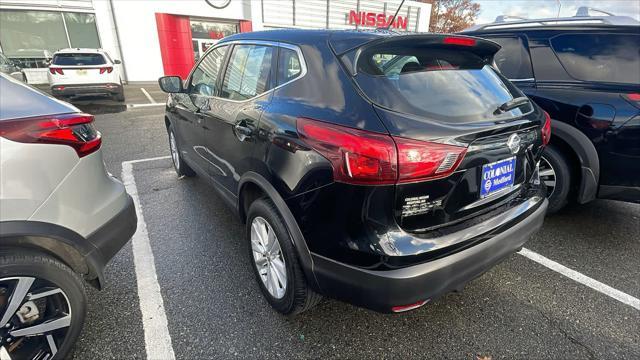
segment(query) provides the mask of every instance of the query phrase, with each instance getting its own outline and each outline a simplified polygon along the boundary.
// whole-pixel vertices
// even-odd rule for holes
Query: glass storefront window
[[[88,13],[64,13],[64,17],[72,48],[100,48],[100,43],[97,30],[95,15]]]
[[[5,55],[9,57],[24,58],[41,58],[45,57],[44,50],[52,53],[59,49],[69,47],[62,17],[62,13],[58,12],[32,11],[12,11],[2,10],[0,13],[0,22],[2,25],[2,30],[0,33],[0,44]]]
[[[211,39],[218,40],[224,37],[238,32],[237,24],[217,22],[195,20],[191,20],[191,25],[192,37],[195,39]]]

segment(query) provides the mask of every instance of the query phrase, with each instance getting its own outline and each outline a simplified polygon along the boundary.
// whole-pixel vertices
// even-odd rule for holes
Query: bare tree
[[[451,33],[460,31],[472,25],[480,13],[480,5],[469,0],[422,0],[432,4],[429,31],[440,33]]]

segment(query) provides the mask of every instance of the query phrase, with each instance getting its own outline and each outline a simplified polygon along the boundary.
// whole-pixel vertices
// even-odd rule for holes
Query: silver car
[[[56,100],[4,74],[0,76],[0,359],[40,359],[65,358],[81,332],[86,312],[86,299],[84,281],[100,289],[103,283],[103,268],[132,236],[136,229],[137,217],[131,197],[126,193],[123,184],[108,174],[105,168],[101,151],[101,135],[93,126],[93,116],[82,113],[70,104]]]

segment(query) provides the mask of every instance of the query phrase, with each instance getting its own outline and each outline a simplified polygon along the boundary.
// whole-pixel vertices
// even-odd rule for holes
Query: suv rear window
[[[554,37],[550,41],[553,49],[564,67],[570,76],[578,80],[600,82],[606,82],[640,84],[640,35],[630,34],[568,34]]]
[[[106,64],[104,57],[100,54],[71,53],[66,54],[58,54],[54,55],[53,59],[52,64],[56,65],[79,66],[103,65]]]
[[[513,80],[520,80],[533,78],[531,63],[529,54],[521,38],[517,37],[498,37],[496,38],[486,38],[501,45],[501,49],[494,55],[494,60],[498,68],[506,78]]]
[[[358,73],[355,80],[369,99],[380,106],[399,112],[456,123],[484,120],[498,116],[503,118],[523,115],[522,109],[518,108],[501,115],[493,115],[498,106],[518,96],[522,96],[514,86],[507,82],[489,65],[491,59],[482,58],[468,50],[435,48],[426,46],[405,47],[383,46],[364,51],[358,60]],[[531,111],[532,107],[528,104],[524,110]]]

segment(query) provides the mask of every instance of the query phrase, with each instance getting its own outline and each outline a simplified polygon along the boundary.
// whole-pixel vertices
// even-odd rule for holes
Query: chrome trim
[[[520,78],[516,79],[507,79],[512,82],[525,81],[535,81],[535,78]]]
[[[220,43],[209,49],[202,57],[203,60],[209,53],[222,46],[238,45],[259,45],[270,46],[278,48],[286,48],[295,51],[299,57],[301,69],[301,74],[297,77],[289,81],[256,95],[251,98],[243,100],[233,100],[216,96],[210,96],[214,99],[235,103],[242,103],[250,101],[267,94],[302,78],[307,74],[307,66],[306,61],[301,50],[298,46],[282,42],[259,40],[234,40],[231,41]],[[190,84],[193,71],[199,66],[200,62],[192,69],[188,79]],[[275,61],[278,61],[277,57]]]

